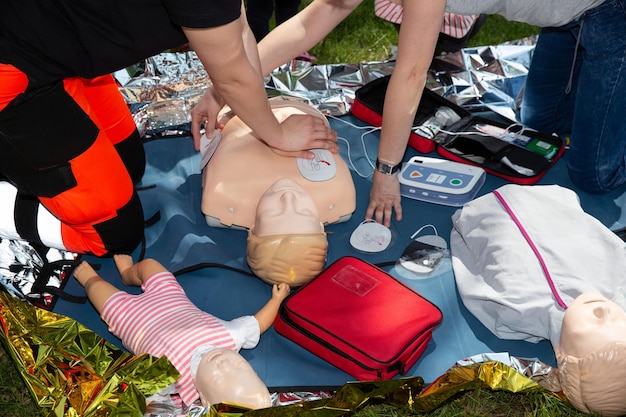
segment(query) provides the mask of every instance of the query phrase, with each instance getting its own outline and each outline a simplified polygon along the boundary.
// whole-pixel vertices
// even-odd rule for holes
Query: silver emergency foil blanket
[[[226,404],[220,404],[213,407],[204,407],[197,403],[184,410],[163,396],[161,402],[148,402],[144,417],[203,417],[229,414],[230,417],[293,417],[305,414],[312,417],[327,417],[350,416],[373,401],[377,403],[383,402],[408,411],[421,412],[432,411],[460,392],[478,388],[519,392],[542,388],[549,390],[543,383],[547,378],[558,379],[553,368],[535,359],[524,359],[511,356],[507,352],[482,354],[460,360],[438,379],[428,386],[424,386],[424,381],[419,377],[410,377],[395,379],[364,382],[349,382],[342,386],[330,391],[305,391],[272,393],[272,407],[258,410],[250,410]]]
[[[427,87],[452,102],[470,111],[494,111],[514,121],[520,101],[536,39],[532,37],[499,45],[466,48],[454,53],[435,57],[428,75]],[[190,111],[210,84],[210,79],[193,51],[163,53],[152,57],[137,65],[115,75],[121,85],[120,89],[131,109],[141,135],[148,138],[189,135]],[[392,73],[396,61],[391,60],[352,64],[337,64],[315,65],[306,61],[294,60],[278,68],[265,78],[267,96],[285,95],[300,98],[326,114],[340,116],[349,113],[357,89],[375,79]]]

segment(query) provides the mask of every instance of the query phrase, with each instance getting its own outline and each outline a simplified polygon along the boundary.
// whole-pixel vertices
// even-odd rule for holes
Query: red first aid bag
[[[287,297],[281,306],[274,325],[277,332],[361,381],[389,379],[398,374],[403,375],[413,366],[423,353],[432,337],[432,331],[441,323],[442,314],[439,308],[413,290],[378,267],[354,257],[346,256],[338,260],[328,267],[317,277]]]
[[[409,136],[408,145],[422,153],[436,152],[445,159],[480,167],[488,173],[515,183],[527,185],[534,184],[555,164],[565,151],[565,143],[558,136],[536,131],[511,121],[494,120],[473,114],[425,87],[413,123],[413,128]],[[384,99],[390,77],[386,76],[373,80],[355,91],[355,99],[350,111],[357,118],[374,126],[381,126]],[[443,130],[432,130],[430,121],[439,117],[439,121],[449,122]],[[432,137],[423,136],[430,131]]]

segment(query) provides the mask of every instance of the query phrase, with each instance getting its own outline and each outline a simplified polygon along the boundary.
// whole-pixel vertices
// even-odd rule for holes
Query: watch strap
[[[398,163],[397,165],[393,165],[383,162],[382,162],[378,159],[377,158],[375,166],[376,170],[384,174],[388,175],[392,175],[397,172],[401,168],[402,164],[402,162]]]

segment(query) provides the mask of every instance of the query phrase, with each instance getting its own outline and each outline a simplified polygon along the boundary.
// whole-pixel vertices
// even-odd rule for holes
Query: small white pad
[[[324,181],[332,179],[336,173],[336,166],[331,152],[326,149],[311,149],[310,151],[316,155],[314,159],[297,158],[297,165],[299,170],[303,177],[311,181]]]
[[[363,252],[367,252],[371,253],[376,252],[380,252],[386,249],[389,245],[391,241],[391,233],[390,229],[383,225],[374,221],[364,221],[352,232],[350,239],[350,243],[353,248]]]
[[[200,163],[200,172],[204,169],[215,152],[221,140],[221,134],[219,130],[215,129],[211,137],[207,137],[206,132],[201,136],[200,143],[201,162]]]

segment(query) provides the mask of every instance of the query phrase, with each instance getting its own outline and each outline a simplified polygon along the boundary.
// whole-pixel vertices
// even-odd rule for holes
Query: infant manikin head
[[[626,413],[626,344],[626,312],[618,305],[600,294],[587,292],[578,296],[565,312],[559,343],[555,348],[561,386],[569,401],[578,409],[586,413],[595,412],[601,413],[604,417],[622,415]]]
[[[282,177],[269,187],[258,202],[254,226],[250,229],[247,245],[247,261],[252,271],[260,278],[269,283],[287,283],[291,286],[300,286],[311,280],[323,269],[326,258],[328,245],[323,225],[320,221],[316,204],[310,195],[294,180]]]
[[[243,405],[253,409],[263,408],[271,406],[271,398],[267,388],[243,356],[233,350],[225,348],[215,348],[204,354],[197,369],[194,382],[199,393],[202,404],[206,407],[220,403],[233,403]]]

